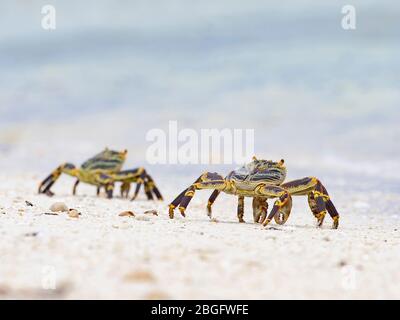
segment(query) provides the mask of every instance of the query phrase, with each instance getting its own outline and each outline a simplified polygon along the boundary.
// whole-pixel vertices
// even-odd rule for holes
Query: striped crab
[[[153,194],[160,200],[162,200],[162,196],[151,177],[143,167],[129,170],[121,170],[127,154],[127,150],[120,152],[106,149],[83,163],[80,168],[70,163],[65,163],[56,168],[49,176],[40,183],[39,189],[39,193],[46,194],[51,197],[54,193],[50,190],[52,186],[63,173],[77,178],[73,188],[73,195],[75,195],[78,184],[82,182],[93,185],[97,187],[97,195],[99,195],[101,187],[105,189],[108,197],[112,199],[115,182],[122,182],[121,189],[121,196],[127,198],[129,194],[131,183],[137,183],[135,192],[131,200],[136,198],[143,183],[148,200],[154,199]]]
[[[337,230],[339,223],[339,215],[326,189],[318,179],[314,177],[308,177],[284,183],[286,176],[286,169],[283,159],[278,162],[267,160],[259,160],[253,157],[253,161],[237,170],[231,171],[226,178],[216,173],[205,172],[191,185],[183,191],[173,200],[169,206],[169,215],[171,219],[174,217],[174,210],[177,206],[181,214],[185,217],[185,211],[196,190],[209,189],[214,189],[209,199],[207,207],[209,217],[211,217],[212,206],[218,196],[222,192],[238,196],[238,204],[237,215],[240,222],[244,222],[244,197],[253,197],[253,214],[254,222],[261,223],[265,226],[269,224],[273,218],[276,223],[281,225],[285,223],[289,217],[292,206],[292,196],[307,196],[310,209],[317,220],[317,225],[322,226],[327,211],[333,220],[333,228]],[[268,205],[267,200],[277,198],[271,211],[267,216]]]

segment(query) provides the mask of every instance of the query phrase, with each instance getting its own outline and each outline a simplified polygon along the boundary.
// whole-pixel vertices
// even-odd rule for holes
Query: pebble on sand
[[[133,217],[136,215],[131,211],[123,211],[125,212],[121,212],[119,215],[119,216],[124,217]]]
[[[53,212],[67,212],[68,210],[68,208],[66,204],[62,202],[55,202],[57,203],[53,203],[50,207],[50,210]]]
[[[148,210],[143,212],[145,213],[143,214],[146,214],[158,216],[158,214],[157,210]]]
[[[151,272],[144,270],[140,270],[132,272],[131,272],[127,274],[124,276],[124,280],[128,282],[155,282],[155,278]]]
[[[75,218],[79,218],[80,213],[75,209],[70,209],[68,215],[70,216],[68,217]]]

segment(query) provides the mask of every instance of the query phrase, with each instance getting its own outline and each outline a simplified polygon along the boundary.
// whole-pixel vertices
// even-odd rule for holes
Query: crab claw
[[[41,194],[45,194],[51,197],[51,196],[55,195],[54,194],[50,189],[56,181],[58,178],[60,174],[56,171],[51,174],[45,179],[41,182],[38,189],[38,193]]]

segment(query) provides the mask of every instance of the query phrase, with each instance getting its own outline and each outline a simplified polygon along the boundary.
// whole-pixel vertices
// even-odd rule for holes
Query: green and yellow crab
[[[63,173],[77,178],[73,188],[73,193],[75,196],[78,183],[83,182],[92,185],[97,186],[97,194],[99,194],[101,188],[105,188],[108,198],[112,198],[115,182],[121,182],[121,196],[128,198],[131,183],[137,183],[135,192],[131,200],[136,198],[143,183],[148,200],[154,200],[153,193],[157,199],[162,200],[162,196],[154,181],[144,168],[140,167],[135,169],[121,171],[127,155],[127,150],[120,152],[107,149],[84,162],[79,169],[71,163],[62,164],[58,167],[45,179],[40,184],[39,189],[39,193],[47,194],[49,196],[55,195],[50,189],[59,177]]]
[[[267,160],[259,160],[253,157],[253,161],[237,170],[233,171],[225,178],[217,173],[205,172],[191,185],[182,192],[173,200],[169,206],[169,215],[171,219],[174,217],[174,209],[178,206],[181,214],[185,217],[185,211],[196,190],[209,189],[214,189],[209,199],[207,207],[209,216],[211,217],[211,208],[218,195],[222,192],[238,196],[238,206],[237,215],[240,222],[244,222],[244,197],[253,197],[253,212],[254,222],[262,223],[265,227],[273,218],[277,224],[284,224],[289,217],[292,206],[292,196],[308,196],[308,202],[311,210],[317,220],[317,225],[322,226],[327,211],[333,220],[333,228],[337,230],[339,223],[339,215],[326,189],[318,179],[314,177],[309,177],[289,182],[283,183],[286,177],[286,169],[283,159],[278,162]],[[268,204],[267,199],[277,198],[270,213],[267,217]]]

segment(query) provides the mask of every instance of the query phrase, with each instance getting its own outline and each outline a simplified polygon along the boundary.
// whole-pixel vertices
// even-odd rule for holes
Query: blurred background
[[[400,172],[399,126],[400,112],[400,4],[396,1],[335,1],[323,2],[300,0],[293,1],[185,0],[152,1],[104,0],[89,1],[33,0],[1,0],[0,9],[0,167],[3,172],[34,172],[45,174],[62,162],[69,161],[79,164],[106,146],[130,150],[127,167],[146,165],[145,152],[150,143],[145,140],[146,133],[153,128],[168,129],[168,120],[177,120],[180,128],[245,128],[255,129],[256,155],[270,159],[286,158],[290,179],[312,174],[335,180],[337,186],[399,190]],[[169,174],[192,172],[193,178],[204,169],[227,170],[233,166],[160,166],[151,169]],[[344,30],[341,25],[342,5],[351,4],[356,8],[356,30]],[[48,3],[56,8],[56,30],[43,30],[41,7]]]

